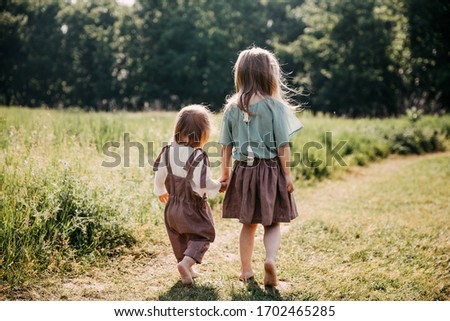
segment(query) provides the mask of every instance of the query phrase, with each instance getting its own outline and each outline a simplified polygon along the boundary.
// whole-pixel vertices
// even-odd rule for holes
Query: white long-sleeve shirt
[[[192,147],[177,144],[173,142],[169,151],[169,157],[171,169],[173,174],[180,177],[187,177],[187,171],[183,168],[189,158],[194,150]],[[206,188],[200,188],[201,170],[204,165],[202,160],[196,167],[193,172],[193,177],[191,181],[192,190],[202,197],[206,193],[207,196],[214,196],[220,191],[221,184],[218,180],[212,180],[209,166],[207,167],[206,174]],[[166,194],[165,182],[168,172],[165,162],[165,156],[162,155],[158,170],[156,172],[154,180],[154,193],[158,196]],[[201,151],[197,150],[194,159],[201,155]]]

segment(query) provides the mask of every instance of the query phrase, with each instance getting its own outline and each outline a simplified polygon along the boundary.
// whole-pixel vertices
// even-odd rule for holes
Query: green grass
[[[316,299],[349,300],[450,300],[450,277],[448,270],[450,247],[450,206],[449,199],[450,159],[449,155],[422,160],[408,165],[400,171],[396,171],[391,174],[373,178],[365,185],[360,184],[351,193],[327,203],[311,213],[299,228],[292,229],[286,237],[285,250],[281,252],[286,259],[295,257],[300,265],[288,265],[283,274],[290,277],[295,276],[294,282],[299,284],[297,299],[302,299],[303,293],[313,293]]]
[[[170,141],[175,113],[154,112],[144,113],[88,113],[75,110],[56,110],[0,107],[0,281],[13,289],[19,289],[34,283],[38,279],[57,273],[78,273],[108,258],[117,258],[129,254],[154,258],[163,253],[170,252],[164,228],[161,205],[153,195],[153,173],[147,160],[158,153],[162,143]],[[298,187],[310,185],[325,178],[338,177],[354,166],[363,165],[384,158],[393,153],[406,154],[418,154],[443,150],[449,145],[450,127],[450,116],[427,116],[414,123],[405,118],[379,120],[375,119],[352,120],[304,113],[298,116],[306,126],[292,141],[292,152],[298,154],[307,142],[316,141],[326,146],[326,132],[333,132],[333,147],[341,140],[347,141],[341,151],[345,161],[351,167],[322,164],[316,167],[309,167],[299,164],[293,170]],[[145,167],[139,167],[137,149],[132,147],[130,167],[119,166],[114,168],[101,167],[102,162],[112,160],[102,153],[102,146],[109,141],[119,141],[122,147],[115,150],[124,158],[123,133],[129,133],[131,141],[141,142],[145,148]],[[299,230],[307,234],[316,231],[317,237],[326,232],[336,238],[336,243],[349,240],[347,228],[324,220],[314,220],[300,225]],[[236,285],[225,293],[205,283],[199,298],[252,299],[248,291]],[[373,248],[358,248],[349,258],[350,262],[377,257]],[[321,296],[320,291],[312,290],[299,294],[291,293],[287,296],[298,299],[314,299]],[[312,150],[308,160],[325,161],[324,148]],[[220,195],[209,202],[216,208],[216,221],[220,221],[218,209],[224,196]],[[217,129],[210,140],[216,140],[220,126],[220,114],[213,117]],[[170,292],[149,297],[155,299],[169,299],[173,297]],[[369,235],[352,227],[351,232],[363,239]],[[400,202],[388,206],[388,211],[404,205]],[[394,229],[393,233],[408,234],[410,230]],[[147,142],[154,142],[154,150],[147,149]],[[232,223],[224,223],[226,228],[239,228]],[[379,286],[388,288],[380,275]],[[237,249],[227,244],[229,252],[235,253]],[[399,199],[409,200],[410,196],[400,194]],[[217,178],[220,170],[216,167],[212,171]],[[278,298],[273,292],[269,298]],[[422,183],[419,190],[427,188]],[[299,162],[305,157],[299,154]],[[385,204],[375,198],[377,204]],[[178,292],[176,284],[173,293]],[[378,215],[385,217],[382,211]]]
[[[264,253],[260,229],[257,236],[253,261],[256,279],[259,283],[243,284],[237,280],[239,264],[238,257],[228,258],[223,252],[237,254],[239,224],[217,218],[219,234],[225,234],[231,240],[221,242],[206,259],[207,276],[199,280],[193,289],[184,289],[173,272],[169,278],[171,286],[165,286],[149,300],[294,300],[298,301],[321,300],[450,300],[450,276],[447,269],[450,256],[450,205],[449,201],[450,157],[448,154],[428,158],[415,158],[409,161],[400,159],[378,164],[369,169],[330,183],[319,183],[315,186],[306,188],[296,195],[301,213],[300,218],[287,225],[288,229],[283,235],[278,261],[280,285],[276,290],[262,288]],[[331,194],[337,189],[342,189],[337,197]]]

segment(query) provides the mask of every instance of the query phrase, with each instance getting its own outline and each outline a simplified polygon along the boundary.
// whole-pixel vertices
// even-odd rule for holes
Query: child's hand
[[[225,192],[226,188],[227,190],[227,184],[228,186],[227,182],[221,182],[221,187],[219,191],[220,192],[222,193]]]
[[[287,187],[288,192],[291,193],[294,191],[294,186],[293,181],[290,175],[286,175]]]
[[[229,176],[221,176],[218,180],[219,182],[224,183],[228,183],[229,179]]]
[[[223,192],[227,189],[229,177],[223,176],[221,177],[220,177],[218,181],[221,183],[221,187],[219,191],[219,192]]]
[[[159,197],[159,201],[165,204],[167,203],[169,196],[169,194],[167,193],[165,194],[164,194],[160,196]]]

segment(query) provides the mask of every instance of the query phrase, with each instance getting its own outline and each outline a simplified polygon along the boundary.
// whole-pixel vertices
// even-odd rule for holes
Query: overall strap
[[[206,188],[206,177],[207,169],[209,165],[209,159],[206,153],[206,152],[199,148],[196,148],[192,153],[188,160],[183,168],[183,169],[187,171],[187,176],[185,177],[189,180],[192,179],[195,168],[203,161],[203,164],[201,170],[200,184],[200,188]],[[196,159],[195,156],[197,153],[197,151],[201,151],[201,153]]]
[[[167,167],[168,173],[172,174],[172,172],[170,164],[169,155],[170,149],[170,145],[165,145],[167,146],[164,146],[160,153],[154,162],[153,171],[157,171],[158,170],[161,163],[161,159],[164,154],[165,163]]]

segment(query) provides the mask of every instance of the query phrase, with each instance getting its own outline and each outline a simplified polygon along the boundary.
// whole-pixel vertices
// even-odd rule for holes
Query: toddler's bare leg
[[[243,224],[241,231],[240,238],[240,250],[241,266],[241,270],[240,279],[243,280],[247,279],[253,276],[253,271],[251,267],[251,263],[253,251],[254,243],[254,238],[257,227],[257,224]]]
[[[264,244],[266,252],[266,257],[264,265],[265,274],[264,277],[264,285],[269,286],[276,286],[278,282],[277,280],[276,269],[275,265],[277,253],[280,245],[281,238],[280,227],[280,223],[275,223],[270,226],[265,226],[264,231]]]
[[[191,285],[193,282],[192,276],[190,271],[191,271],[192,266],[196,263],[195,260],[188,256],[184,256],[183,260],[177,264],[177,268],[180,274],[181,278],[183,284],[187,286]]]

